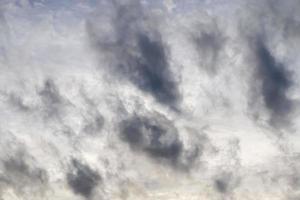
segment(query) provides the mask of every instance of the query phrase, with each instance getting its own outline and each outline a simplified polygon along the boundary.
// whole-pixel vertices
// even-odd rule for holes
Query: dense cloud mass
[[[203,199],[238,200],[249,199],[295,200],[300,198],[300,142],[299,94],[300,60],[298,54],[300,47],[300,4],[298,0],[231,0],[227,1],[133,0],[73,0],[1,0],[0,5],[0,200],[116,200]]]

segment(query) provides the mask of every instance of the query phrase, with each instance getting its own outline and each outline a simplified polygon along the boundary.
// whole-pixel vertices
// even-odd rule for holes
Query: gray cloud
[[[10,195],[23,199],[122,199],[227,199],[271,199],[286,196],[296,199],[300,190],[299,172],[290,168],[293,158],[278,161],[281,165],[273,166],[272,158],[285,154],[282,149],[291,149],[291,155],[298,151],[298,134],[289,134],[276,138],[270,133],[276,130],[253,123],[246,113],[250,109],[246,103],[254,100],[261,118],[270,117],[270,124],[277,126],[292,123],[296,107],[294,99],[299,98],[297,92],[297,65],[297,41],[299,37],[299,20],[296,16],[299,9],[294,0],[281,1],[277,0],[221,1],[206,1],[199,4],[174,1],[178,6],[166,13],[160,13],[163,9],[151,5],[152,1],[126,0],[100,0],[97,9],[82,0],[75,7],[60,9],[49,8],[41,1],[37,2],[26,0],[21,2],[24,6],[16,5],[13,1],[5,0],[12,13],[0,15],[0,24],[11,28],[11,45],[0,40],[0,50],[4,49],[11,64],[7,66],[5,59],[0,60],[0,81],[2,86],[0,99],[1,121],[0,160],[0,199]],[[20,143],[29,148],[33,156],[9,155]],[[95,9],[87,21],[81,18],[82,12],[88,12]],[[243,32],[236,25],[244,13]],[[152,97],[159,103],[152,105],[147,97]],[[180,108],[181,112],[171,112],[169,108]],[[45,193],[39,196],[33,193],[43,191],[46,186]],[[247,89],[256,94],[249,98]],[[64,159],[74,156],[70,164]],[[199,74],[198,65],[204,68]],[[95,65],[93,52],[98,60]],[[6,34],[0,33],[0,37],[6,38]],[[41,168],[32,158],[40,162]],[[40,86],[39,80],[45,80]],[[120,194],[124,187],[125,194]],[[64,169],[66,162],[69,168]]]
[[[245,11],[245,16],[241,15],[239,20],[242,25],[239,27],[241,35],[248,35],[243,39],[249,44],[251,53],[255,56],[255,61],[247,63],[251,67],[249,71],[254,70],[254,79],[250,83],[250,87],[255,88],[255,94],[250,98],[252,111],[254,104],[258,105],[262,102],[266,109],[259,106],[257,113],[257,117],[264,115],[262,110],[267,110],[269,117],[269,124],[275,127],[280,128],[286,127],[292,128],[293,122],[293,116],[297,107],[297,103],[290,95],[294,88],[298,87],[296,79],[298,71],[293,63],[296,59],[296,52],[298,52],[299,37],[297,36],[299,23],[299,16],[298,12],[300,4],[294,1],[263,0],[265,1],[248,1],[244,4],[249,8],[249,13]]]
[[[159,163],[167,162],[172,168],[185,171],[188,171],[193,168],[196,162],[200,157],[205,149],[205,145],[208,140],[205,136],[201,137],[199,135],[191,136],[193,141],[191,143],[189,148],[186,148],[180,138],[178,131],[173,122],[168,119],[163,115],[158,113],[153,113],[149,115],[140,115],[142,116],[135,115],[121,122],[120,127],[120,137],[124,142],[128,143],[132,150],[138,152],[142,152],[146,154],[151,158]]]
[[[142,58],[137,61],[137,66],[135,67],[139,75],[133,78],[136,85],[143,90],[150,93],[160,102],[166,104],[175,104],[178,99],[178,93],[177,89],[176,84],[170,75],[170,72],[168,68],[168,62],[166,57],[164,48],[162,42],[158,40],[154,41],[145,34],[138,35],[138,44],[141,54]]]
[[[21,194],[29,190],[33,192],[38,192],[42,191],[42,187],[47,185],[48,183],[48,176],[47,172],[43,169],[37,167],[33,167],[27,164],[26,159],[27,161],[27,156],[23,153],[19,153],[14,156],[2,161],[3,167],[3,174],[0,174],[0,185],[4,184],[4,185],[8,187],[12,187],[15,191],[17,193]]]
[[[235,188],[239,186],[241,181],[239,177],[235,177],[233,173],[229,172],[222,172],[214,181],[214,186],[216,190],[220,193],[224,194],[228,194],[232,192]]]
[[[102,129],[105,123],[105,120],[102,114],[98,111],[97,107],[98,105],[94,100],[89,98],[86,94],[85,91],[82,91],[80,92],[85,104],[86,104],[87,111],[87,115],[85,116],[84,117],[84,124],[82,130],[85,133],[91,135],[96,135],[101,132]]]
[[[4,61],[7,62],[7,53],[9,41],[9,27],[6,20],[3,9],[1,8],[1,4],[0,6],[0,29],[1,33],[0,34],[0,61]]]
[[[293,50],[293,43],[298,44],[299,44],[300,23],[299,19],[299,15],[300,3],[297,1],[292,0],[290,1],[285,1],[285,2],[278,0],[265,0],[266,3],[264,7],[266,10],[270,18],[271,24],[269,25],[277,27],[279,32],[275,33],[274,33],[270,35],[282,34],[282,42],[290,46],[291,50]]]
[[[103,116],[99,114],[90,121],[87,121],[86,125],[84,126],[83,131],[84,132],[88,134],[94,135],[100,132],[104,124],[104,120]]]
[[[164,43],[161,35],[155,26],[152,26],[151,18],[144,11],[142,5],[136,1],[131,1],[131,3],[123,4],[113,3],[113,7],[111,11],[114,15],[109,17],[112,32],[106,33],[110,35],[103,36],[103,31],[96,27],[102,24],[97,24],[97,20],[96,18],[89,22],[88,31],[89,35],[93,44],[100,53],[112,58],[108,61],[110,67],[112,67],[114,72],[132,83],[138,88],[147,93],[152,95],[157,101],[163,104],[174,106],[180,98],[176,83],[171,72],[168,55],[168,47]]]
[[[219,60],[220,54],[224,45],[226,41],[226,39],[222,32],[219,29],[218,25],[213,21],[208,25],[204,24],[200,24],[198,29],[200,29],[200,30],[193,34],[193,41],[196,46],[196,49],[199,54],[200,58],[200,63],[201,67],[207,71],[209,73],[215,75],[218,69]]]
[[[88,198],[90,197],[92,193],[94,188],[98,185],[101,180],[101,178],[99,174],[88,166],[78,161],[79,160],[74,159],[73,161],[72,159],[72,167],[71,171],[67,174],[67,181],[69,185],[75,194],[78,194],[84,197]]]
[[[39,94],[41,98],[44,105],[45,112],[47,117],[51,117],[58,116],[61,110],[61,107],[64,102],[63,98],[62,98],[56,85],[52,79],[47,79],[44,83],[44,84],[43,88],[39,91]]]
[[[147,118],[149,117],[143,117],[135,116],[129,119],[122,122],[121,129],[121,137],[124,141],[128,142],[130,146],[134,149],[140,150],[145,152],[154,158],[163,158],[168,160],[176,164],[182,151],[182,144],[179,139],[177,130],[170,121],[163,116],[158,115],[158,116]]]
[[[266,106],[271,113],[271,123],[279,125],[280,123],[284,122],[286,118],[291,112],[293,108],[293,101],[288,98],[287,93],[289,89],[293,83],[291,75],[291,72],[288,71],[283,64],[277,61],[267,47],[264,41],[259,38],[256,42],[256,47],[255,52],[257,59],[257,75],[261,81],[261,93],[263,97],[264,102]]]

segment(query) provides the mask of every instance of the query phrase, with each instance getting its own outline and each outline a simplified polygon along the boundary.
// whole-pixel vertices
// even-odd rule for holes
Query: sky
[[[299,115],[300,45],[300,4],[298,0],[190,0],[37,0],[0,0],[0,200],[191,200],[195,199],[220,200],[300,200],[300,119]]]

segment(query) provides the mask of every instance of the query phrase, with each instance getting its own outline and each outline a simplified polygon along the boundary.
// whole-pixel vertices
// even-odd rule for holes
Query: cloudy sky
[[[220,200],[300,200],[300,56],[300,0],[294,0],[0,0],[0,200]]]

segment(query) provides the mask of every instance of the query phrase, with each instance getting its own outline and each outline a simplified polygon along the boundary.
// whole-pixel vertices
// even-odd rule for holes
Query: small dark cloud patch
[[[289,186],[290,185],[294,190],[300,190],[300,175],[297,173],[293,174],[290,178]]]
[[[102,129],[105,123],[105,119],[103,115],[99,112],[98,107],[98,105],[94,100],[87,96],[86,92],[83,89],[81,92],[84,102],[86,103],[87,112],[85,116],[84,114],[84,124],[82,129],[82,133],[83,132],[90,135],[96,135],[101,132]]]
[[[77,160],[73,159],[75,160],[72,160],[72,171],[67,174],[67,181],[69,185],[75,194],[78,194],[86,198],[90,197],[94,188],[98,185],[101,180],[101,178],[99,174],[95,171],[94,171],[88,166],[81,163]]]
[[[104,124],[104,119],[102,115],[98,114],[97,116],[92,119],[92,120],[87,122],[83,129],[84,132],[91,135],[94,135],[100,132]]]
[[[271,114],[271,122],[276,124],[285,119],[286,116],[292,111],[293,107],[293,101],[288,98],[287,92],[293,83],[291,79],[291,73],[286,69],[282,63],[277,62],[265,44],[262,40],[258,39],[256,46],[256,54],[258,62],[258,75],[262,82],[261,91],[265,105],[270,110]]]
[[[121,135],[122,140],[128,143],[132,149],[145,152],[153,158],[156,159],[164,159],[169,161],[173,164],[177,164],[178,161],[183,149],[182,143],[179,139],[177,130],[169,120],[162,116],[152,117],[143,117],[135,116],[131,118],[122,122],[121,129]]]
[[[208,145],[209,139],[204,135],[190,130],[188,127],[185,131],[188,131],[186,141],[190,145],[185,146],[174,123],[165,116],[160,113],[154,113],[149,113],[145,115],[134,115],[124,120],[120,124],[120,135],[121,140],[127,143],[133,151],[143,153],[153,160],[161,164],[166,164],[176,170],[184,172],[189,172],[193,169],[201,164],[200,159]]]
[[[175,82],[171,76],[171,72],[169,70],[168,58],[167,58],[164,46],[160,39],[153,40],[146,34],[139,34],[137,38],[139,50],[141,54],[140,58],[136,60],[136,66],[134,67],[137,73],[132,77],[135,84],[141,89],[151,94],[160,102],[164,104],[175,104],[178,99],[178,91]]]
[[[45,112],[47,113],[48,117],[54,116],[58,114],[60,111],[61,106],[64,102],[63,98],[62,98],[56,85],[53,80],[49,79],[47,79],[44,83],[44,84],[43,88],[39,91],[39,94],[41,98],[44,105]]]
[[[98,24],[92,21],[88,25],[88,32],[93,45],[99,53],[99,57],[105,55],[105,60],[107,60],[109,67],[115,74],[132,83],[139,89],[152,96],[160,103],[174,107],[180,98],[179,92],[177,87],[177,83],[174,78],[170,68],[168,53],[168,48],[164,43],[160,33],[155,26],[150,26],[152,18],[145,14],[143,7],[138,1],[134,1],[134,3],[124,4],[114,2],[111,16],[109,16],[113,30],[112,33],[102,33],[106,31],[100,29]]]
[[[220,53],[226,41],[226,39],[219,30],[217,26],[212,26],[215,27],[211,30],[203,30],[199,33],[193,37],[193,41],[196,46],[196,49],[199,54],[201,62],[200,61],[201,67],[203,67],[208,72],[213,75],[217,73],[218,67],[218,62],[220,55]]]
[[[214,181],[214,186],[215,190],[222,194],[226,194],[229,193],[237,187],[240,183],[240,178],[236,177],[231,173],[230,172],[226,172],[219,175]]]
[[[13,175],[18,175],[18,177],[26,178],[30,179],[34,181],[45,182],[47,181],[47,175],[45,171],[41,169],[37,168],[38,169],[31,169],[24,161],[19,159],[12,158],[4,162],[4,167],[6,171],[10,171],[8,172],[15,174]]]
[[[20,153],[6,160],[2,161],[3,167],[4,172],[3,175],[0,175],[0,183],[1,183],[9,187],[12,187],[17,193],[21,193],[28,190],[29,189],[32,191],[39,191],[41,187],[47,185],[48,181],[48,175],[46,171],[42,169],[37,167],[33,167],[28,164],[27,165],[26,158],[28,158],[21,153]]]
[[[40,94],[44,101],[49,103],[50,104],[57,104],[61,102],[61,98],[58,90],[53,80],[49,79],[45,81],[43,89],[41,90],[39,94]]]
[[[300,31],[300,21],[293,18],[289,18],[286,21],[285,25],[284,23],[284,33],[283,33],[285,38],[292,39],[294,39],[291,41],[297,42],[297,39],[299,42],[300,37],[299,39]],[[300,9],[300,6],[299,7]]]
[[[215,181],[215,187],[217,190],[218,191],[222,193],[226,193],[228,188],[226,187],[228,187],[227,182],[224,181],[226,180],[218,179],[216,180]]]

